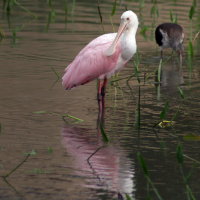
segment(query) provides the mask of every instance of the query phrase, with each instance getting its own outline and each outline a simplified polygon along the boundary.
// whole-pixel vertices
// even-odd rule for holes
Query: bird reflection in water
[[[171,97],[175,97],[178,95],[178,91],[177,87],[178,87],[184,84],[184,80],[183,75],[182,66],[177,65],[177,63],[172,60],[170,63],[166,63],[162,65],[161,76],[161,82],[158,86],[158,84],[155,86],[161,87],[162,92],[167,95]]]
[[[77,175],[85,178],[84,188],[85,187],[96,189],[103,189],[110,194],[116,199],[123,199],[123,195],[127,194],[131,196],[134,192],[135,188],[133,179],[134,175],[134,166],[131,162],[127,157],[124,152],[120,151],[120,146],[111,144],[105,144],[102,139],[100,131],[100,126],[104,125],[104,101],[99,102],[99,111],[97,123],[97,130],[93,130],[85,128],[74,127],[70,125],[65,125],[62,130],[62,144],[66,149],[68,154],[72,157],[73,161],[73,165],[74,171]],[[97,135],[93,133],[97,131]]]

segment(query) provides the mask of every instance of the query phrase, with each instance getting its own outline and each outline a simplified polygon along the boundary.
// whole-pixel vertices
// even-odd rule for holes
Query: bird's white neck
[[[135,36],[136,36],[137,27],[132,27],[128,29],[123,33],[123,34],[121,42],[122,53],[121,55],[122,59],[126,62],[131,59],[131,58],[136,52],[137,47],[136,42]]]

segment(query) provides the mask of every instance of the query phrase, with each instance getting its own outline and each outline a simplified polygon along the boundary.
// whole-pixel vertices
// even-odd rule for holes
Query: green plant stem
[[[160,195],[158,191],[151,180],[149,176],[145,176],[148,182],[151,186],[152,188],[159,200],[163,200],[163,199]]]
[[[23,159],[25,160],[23,160],[14,168],[8,173],[6,175],[2,176],[4,179],[8,178],[11,174],[15,172],[22,164],[26,162],[26,161],[30,156],[32,154],[27,154],[27,156]]]

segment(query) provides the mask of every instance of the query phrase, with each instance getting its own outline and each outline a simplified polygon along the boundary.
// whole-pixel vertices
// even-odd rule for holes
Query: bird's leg
[[[97,98],[98,102],[102,100],[102,94],[101,96],[102,86],[103,84],[101,80],[98,80],[98,87]]]
[[[101,96],[104,97],[106,92],[107,78],[104,78],[103,84],[101,90]]]
[[[105,102],[103,97],[100,102],[99,100],[98,103],[98,108],[99,108],[98,112],[99,110],[98,114],[97,125],[97,129],[101,130],[101,127],[104,127],[104,114]]]
[[[180,66],[181,68],[182,66],[182,51],[180,49],[179,54]]]
[[[99,79],[98,86],[98,92],[97,96],[98,100],[98,109],[99,107],[98,114],[97,125],[97,129],[98,135],[101,135],[101,131],[103,127],[104,129],[104,113],[105,103],[104,96],[102,96],[102,90],[104,83],[104,82],[102,83]]]
[[[104,81],[98,80],[98,87],[97,100],[100,101],[104,98],[106,89],[107,79],[108,78],[104,78]]]

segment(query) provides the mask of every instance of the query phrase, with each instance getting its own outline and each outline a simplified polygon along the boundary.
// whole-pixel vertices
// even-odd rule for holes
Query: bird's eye
[[[126,19],[129,20],[129,17]]]

